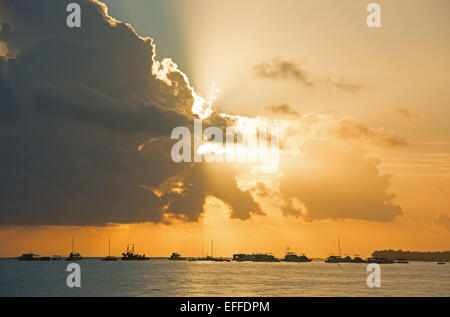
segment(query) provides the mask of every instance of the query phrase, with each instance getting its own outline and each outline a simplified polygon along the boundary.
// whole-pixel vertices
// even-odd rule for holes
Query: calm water
[[[44,262],[20,262],[16,260],[0,260],[0,296],[450,296],[450,264],[439,265],[435,263],[415,262],[408,264],[381,265],[381,289],[369,289],[366,284],[367,273],[365,264],[329,264],[317,262],[303,263],[201,262],[171,261],[163,259],[153,259],[147,262],[103,262],[98,259],[87,259],[79,262],[81,269],[81,288],[70,289],[66,285],[66,267],[69,262],[62,261]]]

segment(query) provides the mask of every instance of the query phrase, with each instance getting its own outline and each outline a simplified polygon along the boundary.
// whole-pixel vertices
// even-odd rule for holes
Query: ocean
[[[69,288],[66,284],[66,279],[70,272],[66,272],[66,267],[70,262],[63,261],[37,262],[21,262],[15,259],[0,259],[0,296],[177,296],[184,297],[207,296],[247,297],[270,296],[287,296],[291,297],[322,296],[450,296],[450,264],[438,265],[434,262],[411,262],[407,264],[389,264],[381,265],[381,288],[368,288],[366,281],[369,274],[366,270],[368,264],[352,264],[348,263],[330,264],[322,262],[300,263],[207,262],[170,261],[160,258],[142,262],[128,261],[104,262],[97,258],[90,258],[77,262],[81,268],[81,288]]]

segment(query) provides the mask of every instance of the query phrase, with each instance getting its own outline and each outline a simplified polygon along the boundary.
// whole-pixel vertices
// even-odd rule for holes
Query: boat
[[[231,259],[222,257],[214,257],[214,247],[213,240],[211,240],[211,256],[207,255],[206,257],[203,256],[204,250],[203,241],[202,244],[202,257],[198,258],[189,258],[188,261],[204,261],[223,262],[231,262]]]
[[[231,262],[231,259],[223,257],[218,257],[211,259],[216,262]]]
[[[370,257],[372,258],[368,258],[368,263],[386,264],[393,264],[394,262],[395,261],[384,257]]]
[[[341,257],[340,240],[338,235],[338,241],[337,239],[338,245],[338,256],[332,255],[328,257],[325,261],[327,263],[341,263],[348,262],[343,258]]]
[[[187,260],[186,258],[182,257],[181,256],[179,253],[175,252],[169,257],[169,260],[178,261],[182,261]]]
[[[278,262],[281,261],[273,256],[275,255],[270,254],[266,254],[258,253],[256,254],[252,254],[252,262]]]
[[[298,256],[296,253],[288,251],[285,256],[284,261],[287,262],[310,262],[313,261],[304,255]]]
[[[49,261],[52,259],[49,257],[42,257],[41,256],[40,261]]]
[[[368,263],[368,261],[363,259],[358,255],[355,255],[355,258],[352,259],[349,255],[345,254],[343,255],[346,257],[341,257],[341,252],[340,239],[338,235],[338,256],[332,255],[328,257],[325,261],[327,263]]]
[[[241,254],[233,254],[233,261],[243,262],[246,261],[252,261],[252,256],[250,255],[239,253]]]
[[[329,256],[325,261],[327,263],[343,263],[347,261],[343,260],[345,259],[339,256],[337,256],[331,255],[333,256]]]
[[[438,265],[444,265],[447,263],[445,262],[437,262]]]
[[[132,260],[133,261],[145,261],[150,260],[150,258],[145,256],[145,254],[141,255],[137,254],[134,253],[134,243],[131,249],[130,249],[128,244],[126,252],[122,253],[122,255],[121,260],[126,261]]]
[[[109,236],[108,251],[109,251],[108,256],[102,258],[101,260],[104,261],[117,261],[117,258],[113,256],[110,255],[110,238]]]
[[[82,260],[82,257],[80,253],[76,252],[74,252],[74,238],[72,235],[72,251],[66,259],[66,261],[77,261]]]
[[[358,256],[355,256],[355,257],[352,261],[351,263],[367,263],[367,261]]]
[[[26,253],[28,254],[23,254],[20,256],[18,258],[19,261],[37,261],[41,260],[41,257],[38,255],[31,253]]]
[[[77,261],[82,260],[82,257],[80,253],[76,252],[70,252],[69,256],[66,259],[66,261]]]

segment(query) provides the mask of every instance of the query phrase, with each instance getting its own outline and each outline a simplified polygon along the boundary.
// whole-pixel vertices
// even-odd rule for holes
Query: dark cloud
[[[205,195],[215,195],[233,208],[232,216],[243,219],[261,211],[249,194],[238,190],[235,179],[237,171],[228,171],[213,179],[207,179],[204,164],[174,164],[169,151],[174,141],[168,139],[171,130],[177,126],[191,126],[193,94],[185,75],[172,67],[162,78],[151,71],[163,67],[154,60],[155,48],[151,39],[139,37],[130,26],[109,17],[103,4],[93,0],[79,0],[82,11],[82,28],[66,28],[66,5],[72,1],[46,0],[38,1],[16,0],[0,0],[0,42],[5,43],[9,53],[8,59],[0,58],[0,141],[2,145],[0,160],[0,225],[103,225],[109,223],[157,222],[164,221],[164,213],[174,213],[190,220],[197,220],[202,211]],[[163,190],[159,194],[154,190],[181,179],[186,189],[182,194]],[[215,123],[228,124],[214,115],[211,120]]]
[[[302,215],[301,209],[295,209],[292,200],[297,199],[304,204],[307,213],[303,216],[308,220],[329,219],[358,219],[385,222],[391,221],[397,216],[402,214],[402,208],[393,202],[395,197],[387,192],[390,182],[390,176],[380,174],[377,168],[377,162],[365,158],[366,153],[357,146],[340,146],[331,141],[320,141],[316,140],[307,143],[302,149],[304,155],[301,160],[296,157],[284,157],[280,166],[289,169],[289,173],[285,173],[280,185],[280,193],[286,202],[286,206],[283,210],[285,214],[298,216]]]
[[[286,115],[290,115],[298,117],[299,115],[299,113],[293,109],[287,104],[279,104],[281,105],[277,105],[267,106],[266,109],[267,110],[275,114]]]
[[[180,185],[181,193],[174,191],[166,191],[162,197],[167,211],[176,215],[180,215],[184,216],[187,214],[190,220],[198,219],[201,209],[197,208],[203,205],[206,195],[212,195],[226,202],[232,209],[232,217],[240,219],[248,219],[251,213],[260,215],[264,214],[260,209],[259,205],[254,202],[249,191],[243,192],[237,189],[236,179],[228,176],[235,173],[230,169],[230,165],[226,163],[219,164],[213,169],[202,164],[195,164],[189,167],[177,180]],[[190,210],[186,214],[186,207]]]

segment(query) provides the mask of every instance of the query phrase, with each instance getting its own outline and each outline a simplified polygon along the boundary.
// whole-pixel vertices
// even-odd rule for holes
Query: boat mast
[[[339,235],[338,238],[338,247],[339,257],[341,257],[341,253],[340,244]]]

